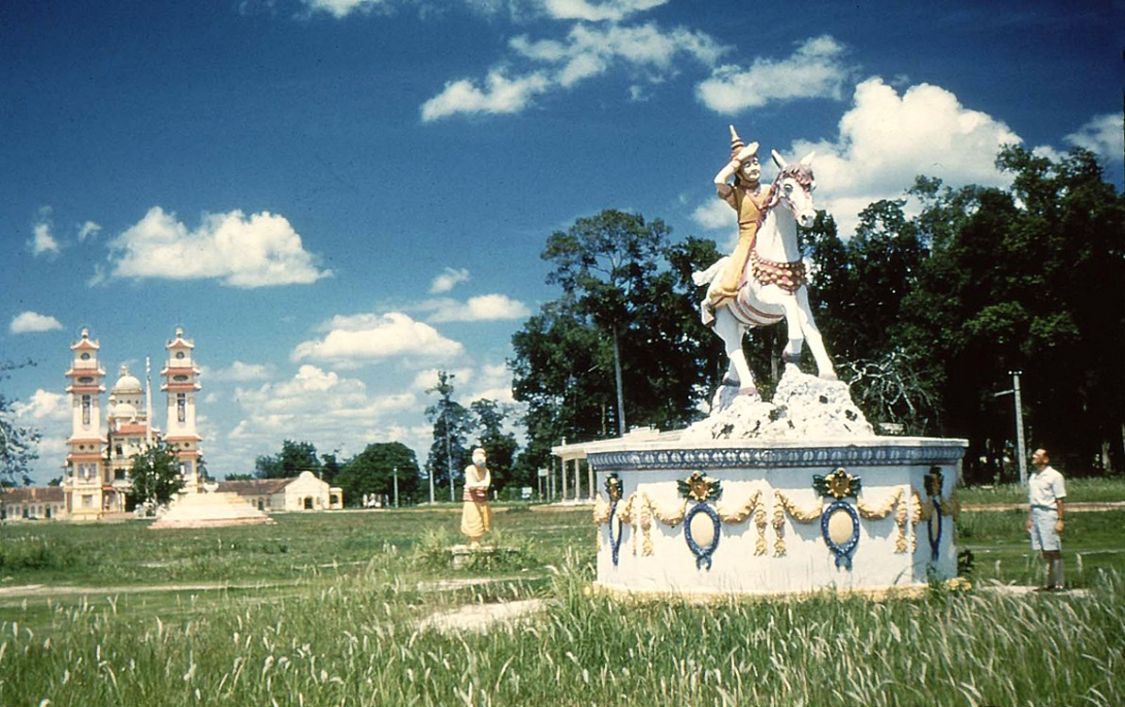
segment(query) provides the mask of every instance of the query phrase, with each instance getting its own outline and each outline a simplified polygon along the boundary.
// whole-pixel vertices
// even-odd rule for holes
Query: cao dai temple
[[[174,451],[188,496],[204,491],[200,470],[202,438],[196,427],[196,396],[201,387],[198,378],[200,372],[193,359],[194,341],[185,338],[181,327],[165,346],[167,358],[159,376],[166,413],[164,430],[155,426],[147,358],[145,385],[122,365],[104,406],[106,372],[99,359],[100,343],[83,327],[79,340],[71,345],[72,358],[66,376],[72,423],[61,486],[13,488],[0,494],[0,519],[37,519],[102,520],[127,517],[127,498],[132,485],[129,475],[134,456],[144,452],[147,447],[163,441]],[[221,482],[212,501],[224,494],[259,511],[317,511],[342,508],[342,491],[306,471],[295,478]]]
[[[105,390],[103,383],[106,374],[99,361],[99,342],[90,338],[88,329],[82,329],[80,340],[72,345],[73,358],[66,376],[71,381],[67,387],[72,411],[72,431],[67,443],[66,469],[62,485],[65,498],[65,513],[73,520],[91,520],[126,511],[126,495],[132,485],[128,477],[133,457],[163,439],[174,452],[187,489],[196,489],[199,485],[200,436],[196,428],[196,393],[201,389],[198,380],[199,371],[192,359],[194,343],[184,338],[182,329],[177,327],[174,339],[166,343],[167,360],[161,372],[160,391],[166,395],[167,427],[163,433],[153,425],[151,392],[122,365],[119,377],[110,392],[104,418],[101,397]]]

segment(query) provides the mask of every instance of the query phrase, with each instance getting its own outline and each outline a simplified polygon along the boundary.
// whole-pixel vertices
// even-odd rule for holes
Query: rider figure
[[[760,182],[761,168],[757,154],[758,146],[757,141],[745,146],[731,124],[731,159],[714,178],[717,195],[736,210],[738,217],[739,238],[736,246],[721,277],[719,287],[714,289],[705,307],[713,311],[717,307],[726,305],[737,296],[747,262],[753,249],[756,235],[762,222],[769,198],[769,189],[763,189]],[[705,310],[705,321],[710,318]],[[727,182],[733,176],[733,185]]]

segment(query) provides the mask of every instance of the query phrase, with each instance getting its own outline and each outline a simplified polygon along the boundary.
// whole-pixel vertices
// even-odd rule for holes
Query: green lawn
[[[1125,477],[1104,477],[1100,478],[1067,478],[1066,483],[1069,502],[1116,502],[1125,501]],[[1027,503],[1027,488],[1016,483],[991,486],[970,486],[962,487],[957,490],[958,496],[963,504]]]
[[[618,599],[588,592],[594,548],[590,511],[532,512],[522,508],[496,514],[503,541],[520,552],[497,566],[449,570],[440,549],[454,541],[458,516],[448,510],[278,515],[276,526],[155,532],[139,521],[113,525],[21,524],[0,527],[0,589],[29,584],[47,585],[32,595],[0,595],[0,705],[20,705],[206,704],[418,705],[855,704],[1125,704],[1118,676],[1125,672],[1125,566],[1119,534],[1125,511],[1073,514],[1065,539],[1069,578],[1087,593],[1018,596],[979,588],[990,581],[1027,583],[1036,576],[1020,513],[963,513],[958,521],[960,547],[974,551],[977,589],[965,596],[937,590],[920,599],[881,601],[823,596],[798,601],[728,600],[706,605]],[[482,633],[451,635],[418,627],[422,618],[457,606],[529,598],[545,599],[547,608],[532,620]],[[449,588],[441,581],[484,577],[492,583]],[[115,587],[81,596],[65,587]],[[181,588],[210,583],[230,583],[229,588]]]

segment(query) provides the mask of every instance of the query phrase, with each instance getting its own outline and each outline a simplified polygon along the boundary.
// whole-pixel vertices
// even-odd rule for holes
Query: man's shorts
[[[1056,528],[1058,517],[1057,510],[1053,509],[1049,510],[1036,508],[1031,508],[1031,529],[1030,536],[1032,550],[1045,552],[1061,550],[1061,540]]]

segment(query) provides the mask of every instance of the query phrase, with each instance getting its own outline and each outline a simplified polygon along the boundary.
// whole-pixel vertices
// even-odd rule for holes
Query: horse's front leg
[[[823,340],[812,314],[806,287],[802,286],[797,290],[795,298],[798,310],[798,320],[805,339],[808,343],[816,363],[819,377],[826,380],[838,380],[833,365],[826,351]]]
[[[782,352],[783,363],[796,365],[800,361],[804,340],[801,323],[800,309],[797,299],[791,294],[782,290],[775,285],[763,287],[758,293],[759,298],[764,302],[779,306],[783,309],[787,331],[787,343]]]
[[[733,372],[740,387],[739,394],[754,395],[758,392],[751,372],[742,349],[742,341],[746,330],[735,318],[728,308],[724,307],[716,311],[715,331],[723,341],[729,364],[727,375],[723,382],[725,385]]]

